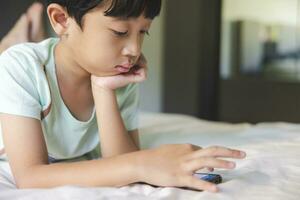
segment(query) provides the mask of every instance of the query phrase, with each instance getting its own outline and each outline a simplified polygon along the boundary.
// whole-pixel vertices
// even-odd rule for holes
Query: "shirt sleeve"
[[[40,120],[42,107],[39,102],[39,95],[36,86],[35,79],[31,75],[35,73],[30,70],[30,63],[24,59],[22,59],[22,56],[18,56],[18,52],[8,53],[0,54],[0,113],[3,113],[21,116],[34,118]]]
[[[139,88],[137,83],[133,83],[129,85],[128,85],[122,93],[120,101],[120,110],[123,121],[127,131],[131,131],[137,129],[138,127],[138,118],[139,98]]]

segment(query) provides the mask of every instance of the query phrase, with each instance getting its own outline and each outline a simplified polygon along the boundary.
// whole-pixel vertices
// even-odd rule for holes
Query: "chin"
[[[115,72],[97,72],[93,73],[94,75],[100,77],[104,77],[115,76],[120,74],[122,73],[118,72],[114,71]]]

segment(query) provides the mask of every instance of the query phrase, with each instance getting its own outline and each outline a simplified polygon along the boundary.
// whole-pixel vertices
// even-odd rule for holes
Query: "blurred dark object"
[[[8,1],[0,1],[0,6],[1,10],[0,15],[0,40],[6,35],[13,26],[15,23],[23,13],[25,13],[27,9],[33,2],[38,2],[35,0],[10,0]],[[42,2],[44,1],[39,1]]]

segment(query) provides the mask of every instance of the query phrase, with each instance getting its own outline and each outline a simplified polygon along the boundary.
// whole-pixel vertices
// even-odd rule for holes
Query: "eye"
[[[146,34],[146,35],[150,36],[150,34],[148,30],[143,30],[139,32],[144,35]]]
[[[128,33],[128,31],[124,32],[120,32],[115,30],[112,30],[115,35],[119,36],[123,37],[121,36],[126,36]]]

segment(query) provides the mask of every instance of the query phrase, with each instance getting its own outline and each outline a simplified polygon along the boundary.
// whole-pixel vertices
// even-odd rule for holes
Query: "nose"
[[[140,56],[141,52],[141,39],[138,37],[134,38],[129,39],[125,46],[123,50],[123,55],[124,55],[133,59],[134,60]]]

